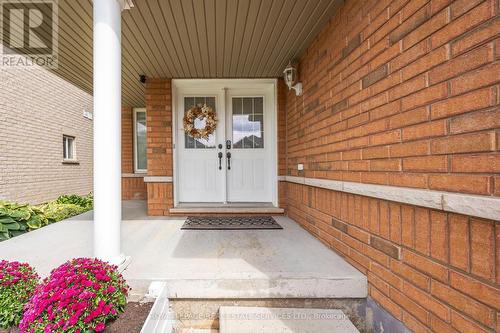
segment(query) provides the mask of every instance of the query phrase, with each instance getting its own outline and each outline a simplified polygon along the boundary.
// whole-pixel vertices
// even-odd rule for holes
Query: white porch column
[[[93,75],[94,113],[93,117],[94,133],[94,238],[94,257],[119,265],[125,261],[125,257],[121,251],[121,108],[121,11],[131,2],[123,0],[93,0]]]

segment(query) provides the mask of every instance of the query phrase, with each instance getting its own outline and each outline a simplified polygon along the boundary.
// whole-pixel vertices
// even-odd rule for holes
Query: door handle
[[[228,170],[231,170],[231,153],[229,152],[226,153],[228,168]]]
[[[219,170],[222,170],[222,161],[223,153],[221,152],[218,153],[219,165]]]

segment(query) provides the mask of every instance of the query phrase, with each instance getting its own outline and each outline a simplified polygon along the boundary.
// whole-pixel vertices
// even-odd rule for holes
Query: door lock
[[[231,149],[231,140],[227,140],[226,143],[226,149]]]

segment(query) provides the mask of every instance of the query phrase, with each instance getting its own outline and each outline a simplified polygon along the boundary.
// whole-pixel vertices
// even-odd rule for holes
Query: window
[[[147,131],[146,122],[146,109],[134,109],[134,168],[136,173],[143,172],[147,172],[147,150],[146,135]]]
[[[75,147],[75,137],[66,135],[63,135],[63,160],[67,160],[72,161],[76,160]]]
[[[232,99],[233,142],[233,148],[238,149],[253,149],[264,148],[264,118],[263,97],[236,97]]]

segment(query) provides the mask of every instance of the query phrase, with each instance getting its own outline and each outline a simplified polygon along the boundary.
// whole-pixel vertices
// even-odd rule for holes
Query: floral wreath
[[[191,107],[186,113],[183,120],[184,131],[190,136],[196,139],[208,139],[209,135],[215,132],[217,124],[217,120],[215,111],[210,107],[205,104]],[[202,120],[204,119],[206,120],[205,127],[200,129],[195,128],[194,124],[196,119]]]

